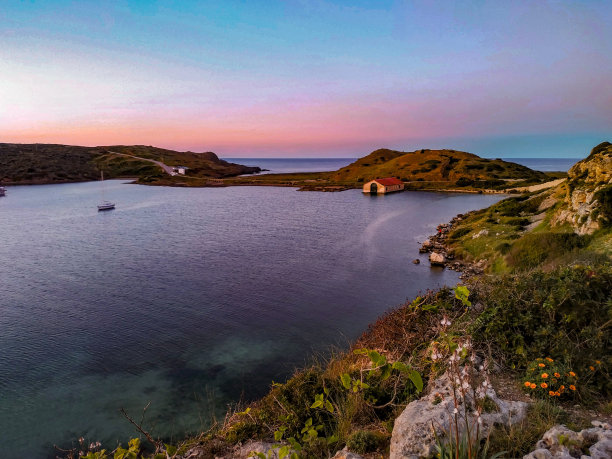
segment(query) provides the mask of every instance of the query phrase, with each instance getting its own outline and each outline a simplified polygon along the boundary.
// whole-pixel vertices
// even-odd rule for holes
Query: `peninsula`
[[[261,168],[244,166],[222,160],[213,152],[196,153],[192,152],[183,152],[142,145],[123,145],[90,147],[53,144],[30,144],[0,143],[0,182],[7,185],[64,183],[97,180],[100,176],[100,171],[104,172],[106,178],[136,178],[139,183],[150,183],[179,186],[205,185],[208,180],[260,172]],[[181,165],[189,171],[188,175],[174,174],[173,169]]]

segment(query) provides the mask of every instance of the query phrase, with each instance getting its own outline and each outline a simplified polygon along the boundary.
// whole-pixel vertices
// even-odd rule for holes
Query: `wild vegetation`
[[[100,171],[104,172],[106,178],[136,178],[142,183],[180,184],[191,179],[197,184],[204,185],[207,179],[227,177],[256,172],[261,169],[231,163],[221,160],[212,152],[199,153],[174,151],[148,146],[106,146],[92,147],[46,144],[14,144],[0,143],[0,183],[9,184],[28,184],[61,183],[96,180],[100,178]],[[160,161],[170,166],[186,166],[190,168],[188,177],[170,177],[157,165],[145,159]]]

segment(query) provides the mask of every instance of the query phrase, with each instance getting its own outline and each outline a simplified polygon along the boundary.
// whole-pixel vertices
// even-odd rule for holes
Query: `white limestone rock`
[[[432,456],[435,451],[435,440],[434,425],[439,438],[444,438],[444,434],[449,431],[454,408],[451,383],[446,373],[434,382],[428,395],[410,403],[395,421],[390,448],[390,459],[413,459]],[[486,436],[494,424],[510,425],[520,421],[526,416],[527,404],[523,402],[502,400],[498,398],[493,388],[488,388],[487,395],[498,407],[497,412],[483,413],[480,434]],[[465,424],[463,417],[464,408],[460,406],[458,411],[461,418],[459,424],[462,429]],[[477,419],[468,413],[468,421],[471,425],[475,425]]]

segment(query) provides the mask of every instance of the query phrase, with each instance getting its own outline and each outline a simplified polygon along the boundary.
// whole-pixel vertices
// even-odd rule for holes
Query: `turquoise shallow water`
[[[12,187],[0,202],[0,351],[0,458],[53,456],[53,444],[67,446],[80,436],[112,447],[133,433],[130,426],[118,413],[122,406],[139,418],[142,408],[151,401],[145,422],[157,436],[176,439],[206,426],[213,414],[222,415],[228,402],[262,396],[272,380],[282,380],[314,352],[326,352],[331,345],[347,346],[382,312],[425,289],[457,282],[456,272],[429,269],[428,264],[412,265],[420,241],[459,212],[488,206],[501,196],[424,193],[402,193],[380,197],[365,196],[357,190],[335,193],[305,193],[286,188],[248,187],[192,189],[136,186],[119,181],[106,181],[106,197],[118,203],[115,211],[98,213],[95,206],[100,199],[100,183]]]

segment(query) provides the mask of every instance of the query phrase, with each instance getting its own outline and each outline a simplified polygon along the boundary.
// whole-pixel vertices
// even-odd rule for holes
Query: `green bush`
[[[472,228],[468,226],[464,226],[466,227],[462,227],[458,228],[449,234],[449,238],[452,239],[458,239],[472,231]]]
[[[511,244],[505,242],[496,246],[495,250],[499,252],[503,255],[507,254],[511,247]]]
[[[529,233],[524,235],[514,243],[506,256],[506,263],[511,267],[518,269],[528,269],[536,267],[545,262],[561,256],[575,249],[586,246],[588,241],[588,237],[578,235],[574,233],[560,233],[544,232],[542,233]]]
[[[599,203],[599,215],[605,218],[607,225],[612,225],[612,185],[608,185],[597,191],[594,197]]]
[[[530,221],[528,218],[514,217],[507,220],[506,223],[513,226],[520,227],[524,227],[528,225],[529,225]]]
[[[529,362],[545,355],[565,363],[577,372],[586,383],[587,375],[591,378],[590,386],[605,395],[612,395],[612,381],[609,374],[612,363],[612,268],[608,264],[594,268],[582,265],[558,268],[552,272],[536,271],[512,275],[507,275],[492,279],[480,291],[478,301],[488,306],[474,320],[470,328],[475,339],[490,344],[495,348],[499,358],[511,367],[525,369]]]
[[[531,195],[524,195],[516,197],[512,197],[504,200],[492,207],[493,211],[498,213],[503,216],[518,217],[523,213],[528,214],[533,214],[537,211],[539,206],[545,198],[545,193],[530,199]]]
[[[382,449],[385,447],[388,440],[387,436],[382,433],[377,431],[360,430],[353,433],[347,440],[347,448],[352,452],[363,454],[374,452]]]
[[[461,187],[471,186],[474,184],[474,180],[464,177],[460,177],[456,182],[456,186]]]

